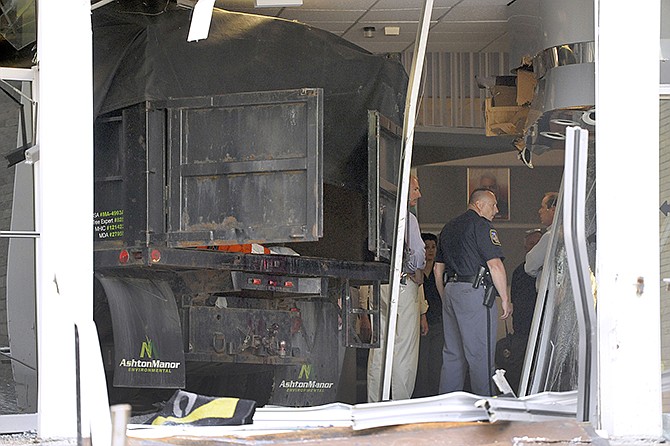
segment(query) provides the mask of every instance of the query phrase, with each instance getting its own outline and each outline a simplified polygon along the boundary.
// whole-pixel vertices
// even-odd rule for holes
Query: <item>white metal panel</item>
[[[33,81],[34,74],[31,69],[19,68],[4,67],[0,67],[0,79],[6,80],[29,81]]]
[[[665,282],[665,279],[670,279],[670,215],[660,215],[660,229],[659,233],[660,247],[660,276],[663,281],[661,285],[661,362],[662,372],[670,371],[670,298],[670,282]],[[660,101],[659,166],[660,177],[659,198],[659,203],[670,202],[670,98],[665,97]],[[663,393],[663,413],[670,412],[670,396]]]
[[[429,23],[431,16],[433,0],[425,0],[420,21],[420,30],[417,34],[409,77],[409,82],[404,114],[399,192],[395,213],[396,229],[396,238],[393,245],[390,275],[390,298],[389,321],[387,327],[387,339],[384,354],[384,367],[382,391],[382,400],[388,400],[390,396],[392,370],[394,351],[400,283],[403,255],[402,251],[405,241],[405,231],[409,211],[407,207],[410,185],[410,174],[418,99],[426,53],[426,47],[429,31]]]
[[[39,161],[35,164],[37,181],[36,195],[38,232],[37,262],[38,384],[38,435],[42,438],[74,438],[77,434],[77,371],[81,371],[81,435],[87,439],[95,429],[96,442],[104,444],[111,431],[105,385],[93,376],[102,369],[95,331],[91,330],[93,307],[93,236],[92,229],[93,201],[93,153],[92,46],[90,2],[79,0],[40,3],[38,18],[39,108],[38,127]],[[82,338],[80,354],[81,368],[77,369],[75,358],[75,324],[79,325]],[[81,56],[64,64],[62,57],[62,42],[67,42],[69,50]]]
[[[37,423],[37,414],[33,413],[28,414],[20,414],[4,415],[0,416],[0,432],[7,433],[11,433],[26,432],[34,430]]]
[[[37,412],[37,357],[35,313],[36,309],[35,240],[30,238],[12,238],[9,242],[6,285],[7,289],[7,326],[12,356],[22,362],[13,361],[12,366],[18,407],[27,412]],[[11,231],[27,231],[34,230],[35,219],[34,208],[34,180],[32,166],[21,163],[15,167],[14,190],[14,201],[12,205]]]
[[[598,124],[596,129],[597,223],[597,310],[598,314],[600,407],[602,428],[615,437],[641,436],[659,439],[662,433],[660,356],[659,263],[658,232],[659,207],[657,191],[659,187],[659,100],[658,42],[660,33],[660,1],[654,0],[636,3],[635,8],[626,8],[607,0],[598,0],[594,2],[596,14],[596,103]],[[635,83],[623,83],[612,74],[622,69],[621,54],[635,54]],[[644,111],[644,119],[630,120],[630,115],[621,110]],[[643,281],[643,290],[636,285]]]

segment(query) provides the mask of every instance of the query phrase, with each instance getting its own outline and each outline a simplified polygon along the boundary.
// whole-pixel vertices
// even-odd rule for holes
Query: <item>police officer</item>
[[[487,189],[475,189],[469,197],[468,210],[445,225],[440,234],[434,269],[437,288],[443,300],[443,319],[445,342],[440,383],[440,393],[445,393],[464,390],[465,373],[469,371],[471,391],[475,394],[485,396],[493,395],[492,379],[494,363],[494,354],[497,329],[497,307],[484,306],[485,286],[474,287],[479,267],[486,267],[490,276],[488,286],[494,285],[502,299],[502,310],[501,319],[507,319],[512,313],[512,305],[507,292],[506,273],[502,261],[504,257],[497,233],[490,223],[498,211],[495,194]]]

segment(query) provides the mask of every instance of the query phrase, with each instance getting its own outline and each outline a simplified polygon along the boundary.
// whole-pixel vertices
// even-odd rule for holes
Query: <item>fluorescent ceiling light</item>
[[[400,34],[400,27],[394,26],[385,26],[384,29],[384,34],[387,36],[399,36]]]
[[[274,7],[291,7],[302,6],[303,2],[302,0],[254,0],[255,8]]]

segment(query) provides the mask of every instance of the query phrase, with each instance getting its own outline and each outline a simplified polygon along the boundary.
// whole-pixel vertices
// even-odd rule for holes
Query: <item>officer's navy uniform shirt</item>
[[[438,247],[435,262],[444,263],[447,276],[452,276],[456,274],[460,276],[473,276],[477,274],[480,266],[486,266],[486,262],[494,258],[504,259],[501,245],[498,238],[497,231],[493,228],[488,220],[480,216],[474,211],[470,209],[463,214],[455,218],[446,224],[440,233]]]

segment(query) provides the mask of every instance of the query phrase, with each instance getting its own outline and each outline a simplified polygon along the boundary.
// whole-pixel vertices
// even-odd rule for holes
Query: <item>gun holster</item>
[[[472,286],[474,289],[478,289],[482,282],[487,272],[486,268],[484,266],[480,266],[478,272],[473,281]]]
[[[488,308],[492,308],[495,302],[496,294],[496,290],[495,286],[491,283],[492,284],[485,285],[485,290],[483,302],[483,305],[487,307]]]
[[[490,309],[494,305],[496,294],[496,290],[494,285],[490,276],[490,273],[485,266],[480,266],[479,270],[473,281],[472,286],[473,288],[478,289],[483,282],[484,290],[484,294],[483,305]]]

